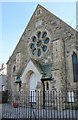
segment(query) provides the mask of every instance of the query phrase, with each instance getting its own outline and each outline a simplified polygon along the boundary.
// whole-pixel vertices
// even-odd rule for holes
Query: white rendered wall
[[[0,75],[0,91],[6,91],[7,89],[7,77],[4,75]]]
[[[7,65],[4,65],[4,69],[3,69],[0,71],[0,75],[6,75],[7,73]],[[2,65],[3,64],[0,64],[0,70]]]

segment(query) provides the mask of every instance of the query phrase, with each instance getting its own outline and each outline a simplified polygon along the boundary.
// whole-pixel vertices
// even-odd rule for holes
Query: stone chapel
[[[8,86],[8,91],[9,89],[10,93],[18,91],[53,91],[51,90],[64,91],[69,90],[78,89],[78,32],[59,18],[46,9],[42,6],[38,4],[29,22],[20,39],[17,45],[9,59],[7,63]]]

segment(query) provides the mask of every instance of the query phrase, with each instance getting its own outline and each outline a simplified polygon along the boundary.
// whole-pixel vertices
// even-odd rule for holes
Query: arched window
[[[16,68],[15,64],[13,68],[13,74],[15,72]]]
[[[73,70],[74,82],[78,82],[78,61],[77,54],[74,52],[73,51],[72,58]]]

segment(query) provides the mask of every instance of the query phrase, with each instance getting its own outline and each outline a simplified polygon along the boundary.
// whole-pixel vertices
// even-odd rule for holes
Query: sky
[[[0,63],[5,63],[3,64],[7,63],[7,62],[9,58],[12,54],[18,42],[26,27],[33,13],[36,8],[37,5],[40,4],[43,6],[55,15],[62,19],[64,21],[71,26],[71,27],[76,28],[76,2],[0,2],[0,18],[3,18],[1,19],[0,20],[0,28],[3,28],[1,29],[0,30],[0,34],[1,32],[0,37]]]

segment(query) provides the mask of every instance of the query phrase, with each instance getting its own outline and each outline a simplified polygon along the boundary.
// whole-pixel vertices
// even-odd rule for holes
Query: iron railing
[[[18,120],[19,119],[24,120],[22,119],[31,120],[78,120],[78,96],[77,91],[73,91],[59,92],[52,90],[54,91],[49,91],[41,92],[37,91],[33,92],[35,91],[27,92],[21,92],[13,93],[13,94],[8,101],[8,103],[4,104],[2,104],[2,113],[1,111],[0,115],[3,120],[5,119],[9,120],[10,119]]]

